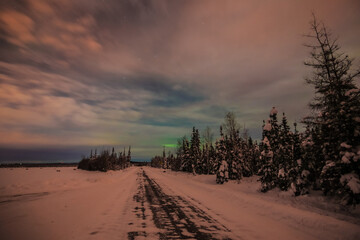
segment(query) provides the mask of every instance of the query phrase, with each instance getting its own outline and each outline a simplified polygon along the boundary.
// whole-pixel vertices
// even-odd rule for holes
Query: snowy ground
[[[112,171],[105,173],[76,170],[70,166],[62,168],[36,168],[0,169],[0,239],[176,239],[360,239],[360,215],[358,209],[350,210],[324,199],[320,194],[314,193],[311,197],[305,196],[295,198],[287,194],[275,190],[266,194],[258,192],[259,185],[255,177],[246,179],[239,184],[233,182],[216,186],[214,176],[194,176],[190,174],[167,171],[145,167],[132,167],[123,171]]]

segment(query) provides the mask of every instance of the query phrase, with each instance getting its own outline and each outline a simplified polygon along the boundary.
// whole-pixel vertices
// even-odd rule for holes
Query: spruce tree
[[[245,160],[243,145],[239,135],[239,134],[238,130],[237,133],[235,137],[232,141],[232,148],[228,150],[230,150],[230,154],[232,155],[231,178],[230,179],[238,180],[238,182],[239,182],[243,175],[244,162]]]
[[[316,114],[315,117],[309,118],[308,122],[318,127],[322,143],[324,163],[320,176],[320,182],[324,194],[334,194],[342,197],[344,203],[353,204],[360,202],[360,191],[359,170],[360,166],[359,155],[360,144],[359,121],[359,109],[360,103],[359,90],[355,83],[355,78],[359,76],[360,72],[351,73],[352,60],[348,56],[341,52],[336,40],[331,40],[331,35],[324,25],[317,22],[315,16],[310,26],[314,34],[307,36],[316,42],[307,46],[311,48],[311,59],[304,64],[313,69],[313,75],[306,79],[307,83],[314,86],[316,96],[310,106]]]
[[[214,174],[216,171],[218,165],[217,162],[217,156],[216,151],[213,145],[211,144],[209,152],[209,174]]]
[[[307,128],[304,134],[302,144],[301,139],[296,127],[298,125],[294,122],[295,131],[293,137],[294,145],[293,149],[294,163],[294,169],[295,177],[292,181],[291,186],[292,191],[294,192],[295,196],[301,195],[309,193],[310,186],[311,182],[311,177],[314,175],[310,173],[311,164],[315,159],[312,150],[314,145],[311,137],[309,129]]]
[[[194,126],[193,129],[191,138],[190,155],[193,173],[202,173],[202,169],[201,168],[202,164],[200,161],[201,152],[200,151],[200,137],[198,129],[197,130]]]
[[[174,164],[174,170],[176,171],[180,171],[182,167],[182,163],[184,162],[184,157],[185,153],[184,151],[185,149],[184,144],[184,140],[187,140],[187,138],[185,134],[183,137],[178,139],[177,142],[176,160],[176,164]]]
[[[193,168],[192,159],[190,157],[190,152],[189,141],[185,138],[184,140],[183,138],[183,142],[182,146],[183,150],[182,151],[183,153],[181,167],[181,171],[189,172],[193,172]]]
[[[222,130],[222,126],[220,126],[220,139],[216,142],[216,146],[217,156],[215,165],[216,165],[215,169],[216,173],[216,182],[221,184],[228,180],[228,165],[226,159],[227,155],[225,143],[226,143],[224,135]]]
[[[130,166],[131,156],[131,146],[129,146],[128,151],[128,153],[126,159],[127,162],[126,167],[129,167]]]
[[[165,146],[163,147],[162,162],[162,167],[163,169],[167,169],[167,164],[168,166],[167,159],[165,150]]]
[[[293,152],[293,143],[292,134],[284,112],[283,115],[280,132],[279,137],[279,152],[277,153],[278,165],[279,163],[278,182],[279,188],[284,191],[285,191],[289,188],[291,183],[296,177],[296,173]]]
[[[229,178],[228,165],[227,161],[223,160],[222,161],[219,168],[217,172],[216,181],[219,184],[223,184],[223,183],[228,181]]]
[[[264,163],[261,169],[261,175],[260,179],[261,183],[261,192],[265,192],[272,189],[276,186],[276,174],[277,172],[273,163],[273,159],[274,155],[270,145],[270,143],[267,137],[265,136],[262,143],[263,147],[263,149],[261,153],[261,157]]]
[[[273,107],[270,113],[270,120],[269,118],[265,124],[264,122],[263,131],[263,137],[261,153],[262,166],[260,170],[261,192],[265,192],[272,189],[277,186],[278,166],[277,162],[279,161],[275,161],[274,149],[277,152],[279,147],[278,140],[279,130],[277,122],[277,110]]]

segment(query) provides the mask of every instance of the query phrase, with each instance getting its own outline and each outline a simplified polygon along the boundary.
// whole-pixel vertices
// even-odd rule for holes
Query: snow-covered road
[[[360,222],[357,216],[316,207],[306,204],[308,199],[276,196],[272,193],[264,194],[258,192],[253,188],[259,184],[251,179],[245,180],[240,184],[233,182],[223,185],[217,185],[213,176],[196,176],[146,167],[134,167],[121,171],[103,173],[75,170],[68,168],[0,169],[0,239],[360,239]]]

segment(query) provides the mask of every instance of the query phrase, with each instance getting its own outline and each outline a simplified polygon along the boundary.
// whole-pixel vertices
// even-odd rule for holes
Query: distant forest
[[[343,204],[360,204],[360,198],[360,95],[360,91],[354,80],[359,76],[360,71],[351,71],[353,60],[341,51],[336,39],[332,39],[328,29],[314,17],[311,26],[312,34],[307,36],[312,42],[305,46],[310,49],[310,60],[303,63],[312,69],[312,76],[306,79],[306,83],[314,87],[315,95],[309,106],[311,111],[311,116],[305,117],[302,122],[305,131],[299,132],[294,123],[294,130],[291,130],[284,112],[279,123],[276,107],[271,109],[269,119],[263,122],[262,142],[252,141],[245,128],[241,133],[234,114],[230,112],[225,117],[225,122],[220,128],[220,138],[213,145],[211,129],[207,128],[202,141],[198,129],[193,128],[190,140],[185,137],[179,139],[175,157],[172,153],[166,156],[165,150],[162,156],[155,156],[151,161],[151,166],[178,171],[183,171],[198,174],[216,174],[216,182],[222,184],[230,179],[239,181],[244,177],[255,175],[260,176],[261,186],[261,191],[266,192],[277,187],[283,191],[291,190],[296,196],[306,194],[312,189],[317,190],[322,190],[325,195],[337,196]]]

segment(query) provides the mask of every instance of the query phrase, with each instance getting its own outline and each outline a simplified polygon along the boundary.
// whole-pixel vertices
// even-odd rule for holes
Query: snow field
[[[4,239],[127,239],[131,233],[136,233],[133,239],[156,239],[163,230],[156,227],[153,221],[154,216],[146,199],[135,201],[134,197],[142,190],[144,182],[139,181],[139,175],[144,170],[149,178],[157,184],[166,195],[174,199],[184,199],[177,202],[189,216],[193,213],[190,208],[194,207],[213,219],[225,229],[229,229],[233,239],[360,239],[360,215],[358,209],[353,210],[344,208],[315,192],[308,196],[293,197],[285,192],[274,190],[264,194],[257,190],[261,187],[256,177],[244,178],[239,185],[235,180],[220,186],[215,181],[215,176],[191,174],[147,167],[132,167],[121,171],[91,172],[76,170],[72,167],[57,168],[0,169],[0,236]],[[193,218],[195,225],[208,224],[201,219]],[[143,205],[145,210],[141,212]]]

